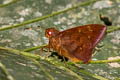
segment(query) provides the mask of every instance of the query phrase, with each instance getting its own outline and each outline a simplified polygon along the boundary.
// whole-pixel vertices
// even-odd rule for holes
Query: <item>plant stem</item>
[[[26,56],[34,59],[41,59],[43,58],[39,55],[37,55],[30,53],[22,51],[21,51],[14,49],[2,47],[0,45],[0,49],[3,50],[14,53],[14,54]],[[88,63],[91,64],[96,64],[109,63],[116,62],[120,62],[120,59],[115,59],[113,60],[93,60]],[[79,64],[85,64],[81,61],[79,62],[77,63]],[[69,64],[75,64],[73,63],[69,62],[71,63]]]
[[[1,71],[3,71],[7,77],[8,80],[14,80],[14,79],[9,73],[5,66],[0,62],[0,67]]]
[[[19,1],[23,1],[21,0],[13,0],[10,2],[5,4],[1,4],[0,7],[1,8],[8,6]]]

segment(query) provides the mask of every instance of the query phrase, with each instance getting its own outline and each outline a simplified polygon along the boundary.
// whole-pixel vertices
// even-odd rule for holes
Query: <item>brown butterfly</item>
[[[61,32],[57,30],[54,28],[50,28],[46,29],[45,34],[46,37],[49,38],[49,48],[51,48],[55,50],[60,55],[64,57],[66,57],[73,61],[73,62],[77,62],[82,61],[86,63],[88,63],[90,61],[92,54],[93,50],[98,43],[102,38],[104,35],[106,30],[106,26],[105,26],[101,24],[90,24],[86,25],[80,26],[73,28],[62,31]]]

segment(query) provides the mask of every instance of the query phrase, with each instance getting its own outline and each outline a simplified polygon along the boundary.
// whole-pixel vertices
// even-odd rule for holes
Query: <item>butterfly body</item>
[[[74,28],[73,28],[62,31],[61,32],[57,30],[54,28],[50,28],[46,29],[45,35],[49,38],[49,47],[52,48],[60,55],[68,58],[74,62],[77,62],[82,61],[86,63],[88,63],[91,58],[93,50],[97,44],[102,38],[105,33],[106,29],[106,26],[99,24],[90,24],[88,25],[79,26]]]

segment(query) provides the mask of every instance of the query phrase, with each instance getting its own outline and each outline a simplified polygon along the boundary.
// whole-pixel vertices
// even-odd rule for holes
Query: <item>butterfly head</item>
[[[45,36],[48,38],[56,36],[59,32],[59,31],[54,28],[49,28],[45,30]]]

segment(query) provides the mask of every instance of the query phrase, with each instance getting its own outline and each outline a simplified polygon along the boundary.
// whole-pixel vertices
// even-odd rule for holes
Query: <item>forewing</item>
[[[101,39],[105,32],[106,28],[104,25],[96,24],[90,24],[92,25],[87,25],[83,26],[79,27],[81,26],[75,28],[69,29],[59,33],[59,35],[58,35],[61,47],[65,49],[66,51],[67,49],[68,54],[70,54],[71,56],[71,54],[78,59],[84,61],[84,62],[88,62],[91,57],[93,49],[95,46],[99,41]]]

